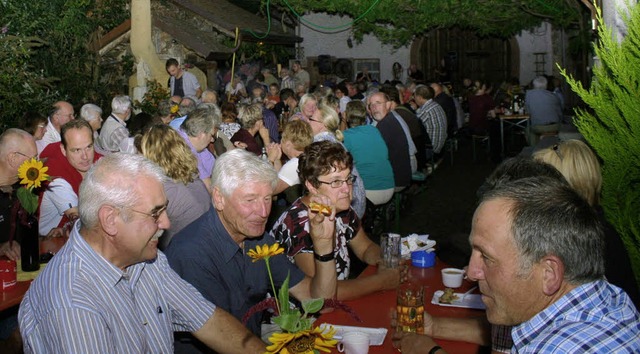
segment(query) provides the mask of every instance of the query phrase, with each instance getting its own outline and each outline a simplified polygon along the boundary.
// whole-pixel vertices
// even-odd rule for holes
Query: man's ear
[[[545,295],[551,296],[559,291],[564,281],[564,265],[560,258],[554,255],[547,255],[539,263],[540,270],[542,273],[542,288]]]
[[[66,157],[66,155],[67,157],[65,148],[62,143],[59,146],[62,154]]]
[[[116,208],[108,205],[104,205],[99,208],[98,214],[99,222],[102,229],[110,236],[114,236],[118,233],[117,223],[120,211]]]
[[[222,211],[224,208],[225,201],[222,193],[219,188],[220,187],[213,187],[212,194],[212,198],[214,206],[218,211]]]

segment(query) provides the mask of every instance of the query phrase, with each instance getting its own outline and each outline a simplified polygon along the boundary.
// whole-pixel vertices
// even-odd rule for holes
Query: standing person
[[[73,107],[70,103],[63,101],[58,101],[52,105],[52,108],[49,114],[46,130],[41,140],[37,141],[38,154],[43,151],[46,146],[51,143],[58,142],[61,140],[60,133],[60,129],[62,125],[75,118],[75,112]]]
[[[80,112],[80,117],[89,123],[93,131],[93,135],[94,141],[98,139],[99,135],[99,130],[101,129],[103,122],[102,114],[103,112],[99,106],[89,103],[82,106]]]
[[[111,105],[112,111],[111,115],[107,118],[102,127],[100,133],[97,143],[102,150],[106,153],[120,152],[122,143],[129,138],[129,132],[126,125],[126,121],[128,121],[132,113],[132,104],[131,99],[127,96],[122,95],[113,97]]]
[[[377,123],[376,127],[380,132],[389,150],[389,158],[393,171],[396,191],[402,190],[410,184],[412,176],[408,142],[402,127],[391,111],[391,103],[388,96],[383,93],[379,92],[371,95],[369,99],[369,109],[373,118]]]
[[[241,149],[235,149],[220,156],[216,164],[212,177],[214,207],[176,235],[165,251],[171,267],[187,281],[196,287],[205,297],[237,318],[242,318],[252,306],[263,300],[271,288],[271,282],[264,262],[254,262],[246,252],[254,247],[274,244],[273,239],[265,235],[265,228],[271,207],[273,192],[277,182],[277,176],[272,166],[258,157]],[[316,260],[316,272],[313,277],[305,276],[303,272],[288,261],[283,254],[270,257],[270,265],[276,287],[280,286],[289,274],[290,295],[301,301],[312,298],[334,298],[336,289],[335,260]],[[333,251],[334,215],[326,217],[322,214],[311,212],[310,231],[315,250],[320,257],[329,254]],[[260,333],[260,317],[253,315],[246,324],[256,334]],[[314,201],[326,204],[328,198],[318,197]],[[194,345],[190,339],[183,340]]]
[[[492,86],[486,83],[477,81],[476,84],[474,93],[468,97],[469,123],[472,134],[481,135],[485,135],[489,133],[489,118],[495,117],[495,103],[490,94],[492,89]],[[495,146],[499,144],[491,144]]]
[[[290,72],[288,68],[282,68],[280,72],[281,84],[281,89],[289,89],[294,90],[296,85],[294,78],[290,76]]]
[[[302,68],[301,63],[298,59],[292,64],[292,70],[294,74],[293,77],[295,81],[296,85],[304,85],[304,93],[308,92],[310,85],[310,75],[306,70]]]
[[[166,70],[170,77],[169,81],[170,95],[172,96],[187,97],[192,97],[201,98],[202,90],[198,81],[195,75],[183,70],[178,62],[175,58],[171,58],[166,61]]]
[[[264,343],[252,335],[233,317],[207,300],[170,268],[164,255],[157,252],[158,237],[171,225],[165,212],[168,204],[161,182],[166,178],[159,167],[140,155],[118,153],[104,157],[87,173],[80,189],[79,211],[80,221],[76,222],[69,240],[31,285],[21,304],[19,313],[20,329],[27,353],[49,352],[54,353],[109,353],[173,352],[173,331],[189,331],[211,348],[223,353],[256,353],[265,351]]]

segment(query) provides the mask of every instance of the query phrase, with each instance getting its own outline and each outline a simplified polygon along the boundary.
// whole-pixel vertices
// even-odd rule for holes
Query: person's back
[[[525,105],[530,117],[530,121],[531,125],[544,125],[558,123],[562,122],[562,110],[559,98],[551,92],[545,89],[533,89],[527,91],[525,95]]]
[[[403,129],[397,120],[390,113],[387,117],[380,121],[378,123],[376,127],[380,132],[386,144],[389,151],[389,160],[393,168],[395,184],[396,187],[405,187],[409,185],[411,181],[411,167],[410,163],[408,142],[406,140]]]
[[[344,131],[344,144],[348,151],[353,155],[355,164],[364,183],[365,190],[380,190],[392,188],[394,187],[393,171],[388,158],[389,154],[386,144],[379,131],[374,127],[370,125],[363,125],[357,127],[351,128]]]

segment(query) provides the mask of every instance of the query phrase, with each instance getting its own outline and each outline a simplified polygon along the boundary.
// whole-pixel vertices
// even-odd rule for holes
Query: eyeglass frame
[[[335,180],[331,182],[325,182],[318,179],[315,179],[320,183],[330,185],[332,189],[333,188],[336,189],[342,187],[345,183],[350,186],[354,184],[357,179],[357,175],[350,175],[344,180]]]
[[[154,212],[150,213],[139,211],[132,208],[127,208],[130,210],[137,213],[153,218],[156,225],[159,221],[159,219],[162,215],[167,209],[168,208],[169,200],[167,199],[166,203]]]
[[[15,151],[13,152],[24,157],[28,159],[28,160],[33,159],[37,159],[38,155],[37,154],[33,156],[29,156],[18,151]]]

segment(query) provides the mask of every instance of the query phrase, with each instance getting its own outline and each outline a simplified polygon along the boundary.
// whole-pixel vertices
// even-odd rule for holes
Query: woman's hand
[[[310,233],[313,241],[314,249],[318,254],[327,254],[334,251],[335,231],[335,206],[331,205],[331,200],[326,196],[318,194],[310,196],[310,204],[315,203],[331,207],[331,214],[328,216],[319,211],[314,211],[309,208],[308,213],[309,213]]]

